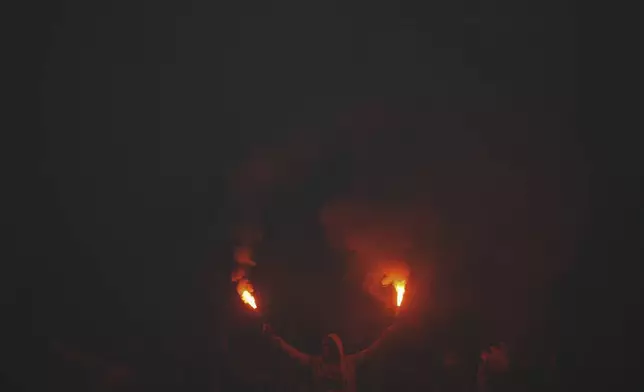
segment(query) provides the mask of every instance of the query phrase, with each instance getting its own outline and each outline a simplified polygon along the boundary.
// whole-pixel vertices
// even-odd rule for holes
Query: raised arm
[[[270,341],[284,352],[290,357],[295,360],[302,365],[306,366],[311,363],[311,356],[298,350],[289,344],[280,337],[273,333],[271,328],[267,323],[263,327],[263,331],[267,336],[268,334]]]
[[[365,360],[369,358],[381,348],[386,341],[391,336],[395,329],[394,326],[390,326],[385,329],[378,339],[377,339],[368,347],[356,353],[352,354],[347,357],[357,363],[363,362]]]

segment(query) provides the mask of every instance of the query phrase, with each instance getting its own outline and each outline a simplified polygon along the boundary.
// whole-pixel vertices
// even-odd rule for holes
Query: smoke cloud
[[[350,262],[354,264],[353,269],[358,277],[362,277],[363,289],[388,305],[392,305],[391,297],[392,291],[390,287],[383,290],[383,286],[389,286],[395,281],[408,281],[414,266],[431,260],[419,260],[419,255],[428,253],[422,251],[419,244],[423,235],[429,233],[428,228],[432,227],[432,221],[423,214],[423,208],[418,210],[397,204],[371,201],[367,198],[353,198],[328,203],[321,211],[320,218],[328,239],[334,247],[351,252]]]
[[[296,134],[288,135],[281,139],[268,142],[249,151],[239,166],[230,176],[231,203],[235,208],[234,220],[236,224],[233,236],[236,243],[235,256],[236,267],[232,274],[232,280],[238,283],[237,289],[240,294],[245,290],[253,293],[253,288],[248,278],[250,270],[256,265],[255,253],[263,238],[263,215],[273,201],[275,193],[295,185],[308,175],[311,166],[317,161],[324,146],[319,133],[309,129]]]
[[[261,239],[262,211],[270,207],[275,191],[298,187],[312,172],[311,168],[339,151],[350,157],[340,169],[348,185],[334,194],[319,210],[320,222],[331,246],[349,252],[350,271],[362,281],[364,290],[391,305],[391,287],[382,288],[394,279],[409,278],[410,287],[417,280],[430,287],[432,299],[446,307],[469,307],[486,314],[486,318],[501,323],[520,319],[520,313],[533,307],[548,295],[547,287],[573,259],[576,221],[583,206],[579,153],[556,119],[538,113],[515,115],[509,111],[488,114],[397,112],[382,105],[367,106],[344,114],[329,132],[309,131],[251,152],[233,178],[233,193],[242,230],[235,235],[240,247],[235,258],[240,270],[246,272],[254,265],[253,251]],[[247,275],[237,272],[235,278],[241,281]],[[421,269],[425,276],[415,279]]]
[[[469,309],[486,315],[485,319],[497,329],[520,329],[519,324],[535,319],[552,283],[573,261],[577,220],[584,207],[583,191],[583,163],[572,139],[563,132],[556,118],[537,113],[517,115],[507,112],[485,114],[407,113],[381,110],[376,117],[367,109],[346,123],[354,129],[348,137],[353,159],[350,190],[326,204],[319,217],[332,244],[353,253],[355,267],[364,277],[364,289],[386,302],[391,298],[379,293],[387,273],[405,276],[422,268],[428,269],[432,286],[428,300],[455,311]]]
[[[254,289],[247,277],[249,269],[255,266],[256,264],[251,258],[251,249],[247,247],[238,247],[235,252],[235,261],[237,264],[232,274],[232,281],[237,283],[237,290],[240,295],[245,291],[253,293]]]

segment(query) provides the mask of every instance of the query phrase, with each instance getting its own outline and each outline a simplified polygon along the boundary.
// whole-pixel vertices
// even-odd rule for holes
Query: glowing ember
[[[405,292],[406,281],[402,280],[403,281],[395,281],[393,284],[396,291],[397,297],[397,306],[400,307],[403,300],[403,299]]]
[[[241,293],[241,298],[243,302],[247,304],[254,309],[258,309],[257,308],[256,302],[254,297],[249,291],[245,290]]]

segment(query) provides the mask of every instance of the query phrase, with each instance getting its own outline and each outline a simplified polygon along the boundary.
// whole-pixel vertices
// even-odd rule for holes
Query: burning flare
[[[402,303],[404,297],[405,291],[406,282],[405,280],[401,280],[399,281],[394,281],[394,283],[393,283],[397,296],[396,303],[397,307],[400,307]]]
[[[396,295],[396,307],[400,308],[403,301],[406,289],[407,280],[408,274],[408,270],[394,270],[392,267],[385,275],[381,282],[382,286],[388,286],[392,285],[394,287]]]
[[[241,293],[241,298],[243,302],[247,304],[254,309],[258,309],[257,308],[256,302],[254,297],[249,291],[245,290]]]
[[[257,304],[253,294],[254,290],[246,275],[248,269],[253,267],[257,264],[251,259],[251,250],[247,247],[238,247],[235,251],[235,260],[237,264],[237,268],[233,272],[232,277],[232,281],[237,283],[237,291],[242,301],[255,310],[257,310]]]
[[[257,304],[255,299],[252,293],[254,290],[252,286],[247,279],[242,279],[238,281],[237,290],[240,296],[241,300],[255,310],[257,309]]]

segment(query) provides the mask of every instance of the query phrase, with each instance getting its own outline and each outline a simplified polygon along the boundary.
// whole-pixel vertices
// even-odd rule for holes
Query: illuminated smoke
[[[347,200],[328,204],[321,213],[321,221],[326,231],[328,238],[335,247],[349,251],[353,256],[350,262],[354,262],[359,273],[363,278],[363,286],[365,290],[387,304],[391,304],[391,288],[385,290],[381,287],[403,282],[408,282],[411,270],[410,265],[415,253],[416,228],[411,215],[400,209],[396,210],[386,206]]]

